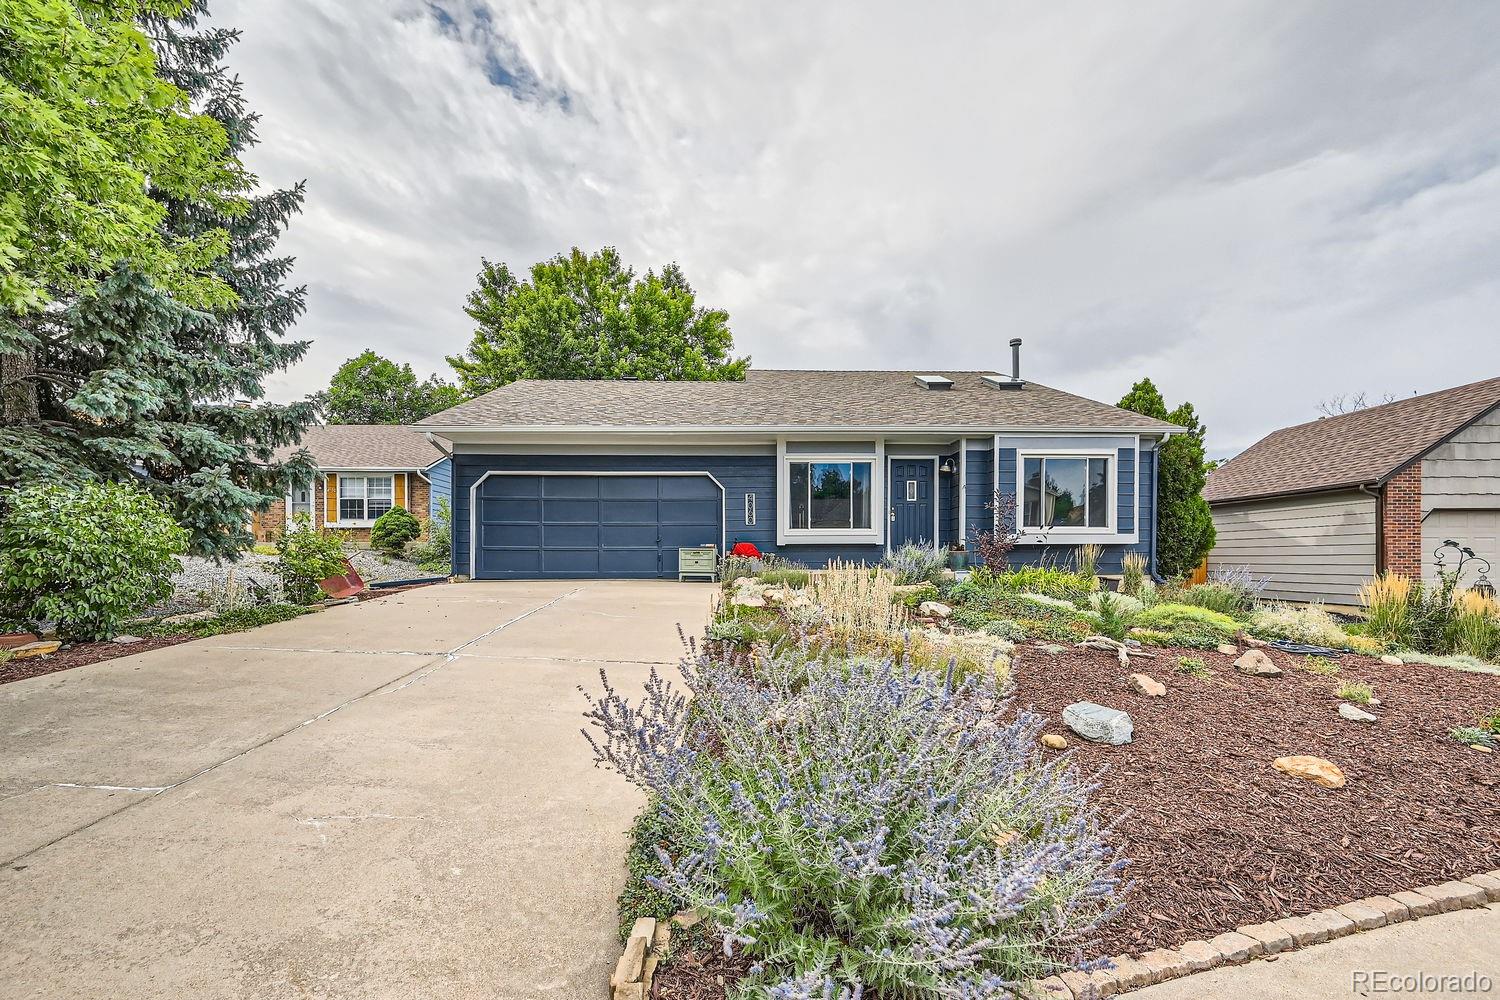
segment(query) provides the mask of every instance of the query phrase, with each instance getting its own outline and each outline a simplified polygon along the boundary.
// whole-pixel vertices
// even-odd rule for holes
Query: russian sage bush
[[[994,683],[980,675],[959,680],[886,660],[810,660],[803,650],[784,650],[739,669],[704,656],[683,662],[686,691],[678,691],[653,671],[640,704],[631,704],[609,685],[591,702],[589,739],[598,760],[649,792],[669,835],[657,881],[663,890],[699,909],[719,926],[726,952],[742,949],[757,961],[736,995],[779,1000],[871,994],[893,998],[1005,998],[1023,980],[1056,972],[1113,910],[1122,862],[1112,860],[1077,770],[1064,759],[1043,760],[1036,750],[1042,719],[1024,712],[1009,717]]]
[[[896,585],[910,585],[928,582],[934,584],[941,580],[948,561],[946,551],[939,551],[928,545],[907,544],[889,553],[881,565],[894,576]]]

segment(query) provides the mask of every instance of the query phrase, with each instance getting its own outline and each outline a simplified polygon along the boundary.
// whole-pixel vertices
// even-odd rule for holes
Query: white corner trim
[[[492,476],[547,476],[592,477],[706,477],[719,489],[721,500],[720,520],[721,536],[719,551],[720,559],[726,554],[727,525],[726,492],[723,483],[708,471],[631,471],[489,470],[479,477],[470,488],[469,526],[470,530],[468,575],[471,580],[481,579],[476,573],[477,533],[477,513],[478,491],[481,485]]]

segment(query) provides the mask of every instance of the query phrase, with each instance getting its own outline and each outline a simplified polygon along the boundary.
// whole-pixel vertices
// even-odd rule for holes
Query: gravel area
[[[247,552],[239,562],[219,564],[207,559],[192,557],[182,558],[183,570],[172,578],[174,590],[171,598],[145,612],[147,616],[169,615],[197,611],[207,606],[203,593],[224,589],[232,578],[236,586],[245,587],[255,585],[263,586],[279,597],[281,585],[271,569],[276,557]],[[415,564],[367,550],[358,550],[349,557],[356,569],[368,583],[433,577],[432,573]]]

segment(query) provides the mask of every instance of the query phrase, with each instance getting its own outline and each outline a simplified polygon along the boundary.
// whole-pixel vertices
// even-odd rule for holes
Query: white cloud
[[[471,327],[461,308],[483,255],[519,268],[572,246],[616,245],[639,268],[679,260],[704,301],[728,308],[739,346],[764,367],[1006,366],[1008,338],[1025,337],[1027,374],[1050,384],[1113,401],[1141,374],[1199,406],[1216,452],[1234,452],[1274,427],[1315,417],[1315,402],[1339,392],[1421,392],[1500,373],[1500,229],[1500,63],[1492,58],[1500,11],[1495,5],[1271,4],[993,5],[534,2],[425,4],[411,0],[217,0],[218,20],[245,29],[231,60],[264,122],[251,165],[272,185],[308,178],[307,210],[284,241],[312,295],[300,332],[316,341],[308,360],[271,388],[281,398],[320,388],[334,365],[368,346],[430,372],[466,345]]]

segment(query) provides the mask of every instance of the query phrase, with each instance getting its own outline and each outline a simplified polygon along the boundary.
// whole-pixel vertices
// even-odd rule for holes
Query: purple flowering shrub
[[[609,685],[591,702],[589,740],[599,761],[655,795],[672,850],[660,850],[660,887],[702,911],[720,927],[726,952],[741,947],[758,960],[741,995],[786,1000],[863,996],[976,1000],[1009,996],[1021,981],[1058,972],[1097,925],[1113,913],[1122,862],[1112,859],[1083,784],[1070,762],[1042,758],[1036,748],[1042,719],[1026,712],[1009,715],[991,678],[936,675],[887,660],[810,658],[804,650],[783,650],[736,667],[702,655],[683,661],[686,690],[678,690],[653,671],[640,704],[631,704]]]

